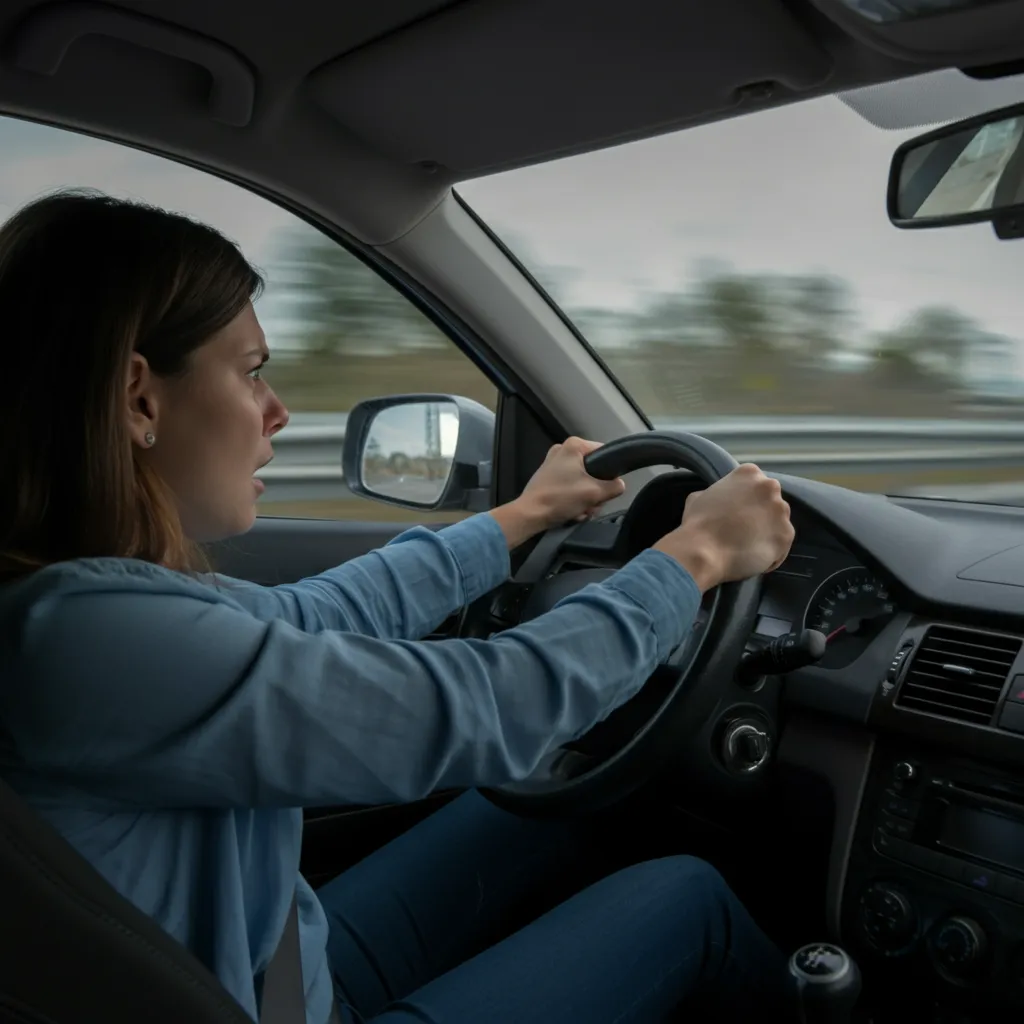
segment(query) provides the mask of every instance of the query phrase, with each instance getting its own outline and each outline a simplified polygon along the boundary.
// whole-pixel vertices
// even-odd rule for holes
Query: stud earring
[[[144,436],[144,440],[147,446],[148,447],[152,447],[155,443],[155,435],[151,432],[147,432]]]

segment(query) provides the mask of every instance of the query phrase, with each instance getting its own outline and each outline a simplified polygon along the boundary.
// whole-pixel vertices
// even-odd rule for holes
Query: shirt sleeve
[[[23,638],[19,686],[0,696],[0,709],[26,769],[64,778],[84,794],[133,806],[293,807],[407,801],[422,798],[437,788],[498,785],[530,776],[547,752],[582,734],[635,693],[692,626],[701,597],[692,577],[668,555],[650,549],[606,580],[577,591],[543,616],[486,640],[392,641],[333,631],[308,634],[287,621],[261,621],[212,590],[209,599],[173,591],[91,592],[59,595],[33,608]]]
[[[382,548],[295,583],[268,587],[222,576],[217,580],[230,596],[261,621],[281,620],[309,634],[336,629],[382,639],[418,639],[431,633],[455,611],[505,582],[510,572],[508,546],[503,532],[493,516],[483,512],[437,532],[420,526],[404,532]]]

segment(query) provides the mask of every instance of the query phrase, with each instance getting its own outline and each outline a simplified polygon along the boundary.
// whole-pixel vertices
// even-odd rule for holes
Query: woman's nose
[[[265,415],[265,436],[273,436],[287,425],[290,417],[289,410],[273,392],[270,397],[270,403]]]

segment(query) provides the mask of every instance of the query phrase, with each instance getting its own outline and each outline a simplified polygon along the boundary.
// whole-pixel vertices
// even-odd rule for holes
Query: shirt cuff
[[[655,549],[646,549],[602,584],[626,595],[650,615],[657,643],[659,662],[663,660],[681,643],[692,627],[701,604],[702,596],[699,588],[689,571],[669,555]]]
[[[440,530],[437,535],[444,541],[460,568],[467,604],[496,588],[508,579],[511,571],[508,545],[505,535],[497,521],[491,515],[484,513],[471,516],[464,520]]]

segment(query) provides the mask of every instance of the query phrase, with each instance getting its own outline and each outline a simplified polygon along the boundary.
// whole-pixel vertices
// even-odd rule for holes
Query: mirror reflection
[[[361,463],[362,484],[376,495],[430,507],[438,503],[444,495],[452,469],[459,431],[458,407],[453,402],[414,402],[384,408],[372,419],[364,445]]]
[[[898,178],[897,216],[905,220],[929,220],[987,211],[995,212],[1024,202],[1024,116],[1016,116],[957,131],[953,125],[948,136],[923,143],[905,154]]]

